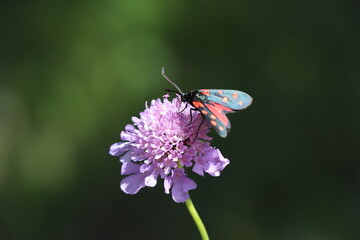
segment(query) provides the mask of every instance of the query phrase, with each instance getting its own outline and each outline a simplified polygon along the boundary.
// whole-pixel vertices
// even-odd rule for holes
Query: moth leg
[[[178,111],[178,114],[183,112],[187,107],[188,106],[188,102],[186,102],[186,104],[184,108],[185,109],[183,109],[180,111]],[[179,109],[178,108],[178,110],[179,110]]]
[[[193,111],[197,111],[199,110],[195,108],[191,108],[190,111],[190,121],[188,125],[186,126],[189,126],[192,122],[192,113]]]
[[[201,125],[204,123],[205,118],[201,113],[201,115],[203,118],[200,124],[199,125],[196,135],[194,140],[197,139],[198,135],[198,134],[200,130]]]

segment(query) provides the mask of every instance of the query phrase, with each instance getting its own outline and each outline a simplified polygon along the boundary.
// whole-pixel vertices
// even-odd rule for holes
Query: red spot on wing
[[[203,103],[202,103],[198,101],[193,101],[192,103],[194,107],[198,108],[203,107],[204,107]]]
[[[203,94],[204,95],[205,95],[209,96],[210,94],[210,89],[202,89],[198,91]]]
[[[206,106],[211,112],[213,114],[226,126],[230,125],[229,124],[229,121],[225,114],[224,114],[222,109],[217,107],[218,106],[214,106],[216,104],[214,103],[213,103],[214,105],[208,104],[206,104]],[[222,106],[221,104],[220,106]]]
[[[220,109],[224,111],[231,112],[234,110],[223,105],[213,102],[211,103],[218,109]]]
[[[208,112],[207,111],[203,109],[202,111],[201,109],[201,113],[205,115],[208,115]]]

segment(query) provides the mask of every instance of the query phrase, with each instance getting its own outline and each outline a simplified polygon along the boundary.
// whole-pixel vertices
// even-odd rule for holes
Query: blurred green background
[[[227,139],[222,139],[212,132],[213,142],[231,162],[219,178],[190,175],[198,184],[198,188],[190,193],[208,229],[211,239],[278,240],[325,240],[360,239],[360,60],[360,5],[358,1],[284,1],[192,1],[188,0],[48,1],[1,1],[0,9],[0,239],[163,239],[200,239],[184,204],[177,204],[164,192],[162,180],[155,188],[145,188],[135,196],[126,195],[119,189],[120,165],[117,158],[108,155],[109,145],[118,141],[120,130],[143,110],[145,101],[163,96],[165,88],[172,88],[160,75],[161,67],[166,67],[168,76],[185,91],[202,88],[226,88],[242,90],[254,97],[254,104],[247,110],[229,116],[233,128]]]

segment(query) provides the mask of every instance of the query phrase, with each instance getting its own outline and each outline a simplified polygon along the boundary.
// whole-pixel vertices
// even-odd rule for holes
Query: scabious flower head
[[[204,118],[196,111],[189,112],[192,107],[180,101],[180,97],[175,98],[171,101],[168,100],[169,95],[165,95],[163,100],[157,99],[151,101],[150,107],[146,105],[146,110],[140,113],[140,118],[134,117],[132,119],[133,124],[126,125],[125,130],[121,132],[120,137],[122,141],[113,144],[110,148],[110,154],[119,157],[122,164],[121,171],[121,175],[127,175],[121,182],[120,186],[123,191],[128,194],[135,194],[144,187],[154,187],[157,183],[158,178],[164,179],[164,185],[165,193],[169,194],[171,192],[174,202],[185,202],[189,197],[188,191],[196,188],[197,186],[195,182],[187,176],[186,171],[190,170],[202,176],[205,172],[212,176],[219,176],[222,170],[229,164],[229,160],[223,157],[219,150],[211,146],[209,142],[212,138],[208,136],[210,125],[206,121],[198,128]]]

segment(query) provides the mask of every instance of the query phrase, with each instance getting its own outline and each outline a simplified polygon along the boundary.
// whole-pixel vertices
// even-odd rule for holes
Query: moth
[[[177,90],[165,90],[171,92],[175,92],[181,96],[181,101],[189,104],[203,116],[203,120],[199,126],[199,128],[195,138],[196,138],[199,131],[201,125],[206,119],[211,124],[220,137],[225,138],[230,130],[231,126],[230,122],[226,115],[227,113],[231,113],[236,111],[245,109],[251,105],[253,100],[251,96],[244,92],[238,90],[216,89],[204,89],[194,90],[187,93],[183,93],[179,87],[173,82],[169,79],[165,73],[165,69],[162,67],[162,74],[166,80],[170,82]]]

